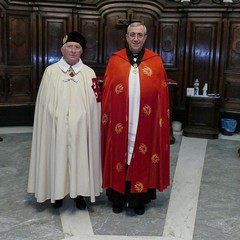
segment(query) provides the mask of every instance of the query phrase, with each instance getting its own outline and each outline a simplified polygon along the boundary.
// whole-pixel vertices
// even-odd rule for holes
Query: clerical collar
[[[134,68],[137,68],[141,62],[145,51],[145,50],[144,46],[139,53],[135,53],[133,54],[128,47],[127,49],[126,47],[127,58],[128,56],[129,61]]]
[[[81,59],[79,59],[79,60],[76,64],[71,66],[72,65],[70,65],[65,61],[63,57],[58,61],[58,64],[60,68],[63,72],[67,72],[68,71],[70,67],[74,70],[75,74],[76,74],[81,71],[82,67],[83,67],[83,63]]]

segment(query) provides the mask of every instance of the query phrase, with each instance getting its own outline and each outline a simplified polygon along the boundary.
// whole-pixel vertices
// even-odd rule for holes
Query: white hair
[[[128,25],[127,29],[127,33],[128,33],[130,28],[133,27],[143,26],[144,28],[144,32],[145,36],[147,33],[147,29],[145,25],[143,23],[139,22],[133,22],[129,25]]]

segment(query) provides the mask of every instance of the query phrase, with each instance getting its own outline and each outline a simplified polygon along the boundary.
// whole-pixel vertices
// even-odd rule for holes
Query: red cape
[[[102,136],[102,150],[103,188],[111,188],[123,194],[125,191],[125,181],[131,181],[131,192],[134,193],[146,192],[148,188],[153,188],[162,191],[170,184],[170,116],[168,90],[167,77],[160,56],[152,51],[145,49],[145,53],[139,66],[140,82],[140,107],[138,127],[132,160],[130,166],[126,169],[127,154],[128,146],[128,109],[129,103],[128,88],[129,72],[131,66],[126,54],[126,48],[111,56],[105,73],[103,86],[102,105],[102,120],[101,124]]]

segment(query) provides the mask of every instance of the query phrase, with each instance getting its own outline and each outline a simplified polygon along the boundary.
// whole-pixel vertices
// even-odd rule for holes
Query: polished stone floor
[[[66,198],[63,205],[59,210],[53,209],[48,201],[42,204],[36,203],[34,195],[26,193],[32,129],[31,127],[14,127],[10,128],[0,128],[0,136],[3,140],[0,144],[0,240],[19,240],[23,239],[36,240],[59,240],[63,239],[72,240],[89,240],[102,239],[106,240],[117,239],[129,240],[148,239],[173,240],[240,240],[240,158],[237,151],[240,146],[240,135],[226,136],[219,135],[219,139],[211,140],[196,138],[189,138],[176,134],[176,142],[171,147],[171,186],[162,193],[158,193],[156,200],[147,205],[145,214],[141,216],[136,216],[132,210],[127,208],[120,214],[114,214],[111,210],[111,205],[107,200],[104,192],[97,199],[96,203],[92,204],[86,199],[88,205],[86,210],[77,210],[72,199]]]

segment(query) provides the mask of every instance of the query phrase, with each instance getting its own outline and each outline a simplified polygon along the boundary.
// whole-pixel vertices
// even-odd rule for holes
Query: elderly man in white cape
[[[40,203],[50,199],[51,203],[54,208],[58,208],[62,206],[64,198],[68,195],[75,200],[77,209],[86,209],[86,204],[85,197],[90,197],[90,202],[95,202],[96,196],[99,196],[102,190],[101,185],[100,136],[100,128],[101,96],[95,73],[91,68],[84,64],[80,58],[86,46],[86,40],[79,32],[71,32],[63,38],[63,45],[61,49],[62,55],[61,60],[47,67],[44,73],[39,89],[36,103],[32,141],[31,157],[30,162],[28,184],[28,193],[35,193],[36,200]]]

